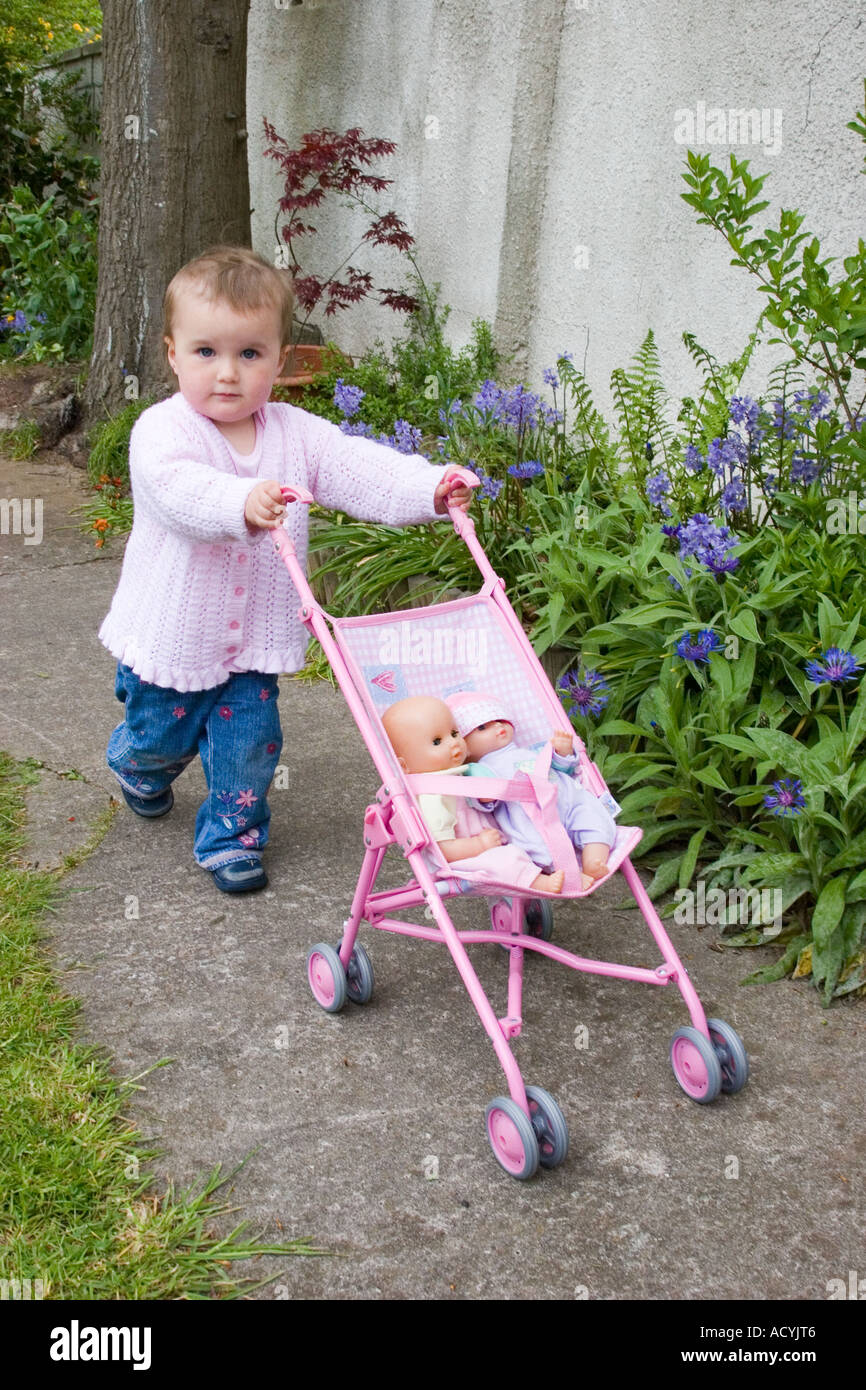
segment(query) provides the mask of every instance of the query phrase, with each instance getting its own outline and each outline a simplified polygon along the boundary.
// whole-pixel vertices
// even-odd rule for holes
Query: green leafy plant
[[[89,354],[96,295],[96,245],[97,223],[95,206],[70,211],[66,216],[58,214],[54,194],[40,203],[28,188],[18,186],[0,212],[0,243],[5,249],[9,263],[0,276],[1,307],[0,316],[0,357],[27,357],[38,361],[50,356],[60,360],[84,358]]]

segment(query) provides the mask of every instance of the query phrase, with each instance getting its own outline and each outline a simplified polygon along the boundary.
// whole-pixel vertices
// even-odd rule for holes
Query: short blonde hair
[[[220,245],[211,248],[183,266],[174,276],[166,289],[163,306],[163,329],[165,337],[172,337],[178,293],[188,288],[199,289],[209,301],[223,301],[239,312],[256,312],[269,304],[279,312],[280,320],[281,346],[291,345],[294,296],[291,277],[287,271],[280,271],[250,249],[242,246]]]

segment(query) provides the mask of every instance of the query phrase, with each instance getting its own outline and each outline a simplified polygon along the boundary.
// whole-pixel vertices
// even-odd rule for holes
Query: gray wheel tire
[[[671,1064],[678,1083],[686,1095],[698,1104],[708,1104],[717,1098],[722,1088],[722,1070],[715,1048],[702,1033],[692,1026],[677,1028],[671,1043],[670,1054]]]
[[[553,1168],[559,1166],[567,1156],[569,1144],[569,1136],[566,1122],[561,1110],[554,1098],[545,1090],[539,1087],[526,1086],[526,1094],[533,1126],[539,1146],[539,1162],[543,1168]]]
[[[346,971],[347,979],[347,992],[349,1000],[360,1005],[366,1004],[371,999],[374,988],[374,972],[369,956],[363,945],[357,942],[354,948]]]
[[[525,1180],[533,1176],[539,1165],[539,1148],[533,1125],[516,1102],[509,1097],[498,1097],[486,1106],[486,1121],[488,1136],[494,1155],[502,1168],[511,1176],[519,1180]]]
[[[741,1038],[731,1026],[722,1020],[713,1018],[707,1020],[709,1032],[721,1066],[722,1078],[721,1088],[723,1093],[734,1094],[740,1091],[747,1082],[749,1074],[748,1056]]]
[[[552,906],[549,900],[544,899],[527,900],[525,904],[524,917],[528,934],[547,942],[552,939],[554,923]]]
[[[328,943],[319,943],[310,948],[307,957],[307,969],[308,981],[315,999],[326,1012],[333,1013],[339,1012],[345,1004],[347,996],[347,977],[338,954]]]

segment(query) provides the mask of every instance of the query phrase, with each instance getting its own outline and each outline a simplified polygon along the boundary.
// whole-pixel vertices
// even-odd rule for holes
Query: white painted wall
[[[474,316],[487,317],[528,382],[540,387],[542,370],[564,348],[572,351],[604,406],[611,369],[626,365],[650,326],[655,330],[672,394],[694,390],[697,378],[680,336],[688,328],[722,360],[739,353],[764,301],[746,272],[729,267],[729,249],[680,199],[686,145],[676,142],[677,111],[707,108],[767,110],[766,145],[704,144],[716,164],[726,164],[730,150],[770,176],[764,188],[774,223],[781,205],[799,208],[832,255],[851,252],[866,228],[862,144],[845,126],[862,104],[866,56],[866,17],[855,0],[733,0],[711,7],[690,0],[372,0],[251,0],[248,115],[254,245],[265,254],[273,253],[273,217],[279,186],[275,167],[261,157],[263,113],[291,140],[316,127],[362,127],[366,134],[395,140],[399,150],[384,169],[396,181],[381,205],[397,210],[416,237],[419,262],[428,282],[441,282],[454,344],[466,342]],[[400,318],[366,306],[331,319],[325,329],[352,353],[399,329]],[[349,226],[323,217],[313,269],[329,271],[352,246]],[[754,390],[782,349],[767,348],[749,378]],[[387,284],[401,273],[398,257]]]

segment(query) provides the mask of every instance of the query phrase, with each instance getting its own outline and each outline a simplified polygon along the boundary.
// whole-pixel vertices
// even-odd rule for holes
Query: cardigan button
[[[245,564],[247,559],[246,555],[244,553],[240,553],[237,558],[239,564]]]
[[[230,646],[226,648],[227,654],[232,655],[237,652],[237,646]]]
[[[239,629],[240,623],[236,620],[234,620],[229,623],[229,630],[235,630]]]
[[[235,596],[243,596],[246,592],[243,586],[237,586],[234,591]]]

